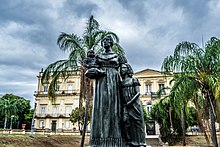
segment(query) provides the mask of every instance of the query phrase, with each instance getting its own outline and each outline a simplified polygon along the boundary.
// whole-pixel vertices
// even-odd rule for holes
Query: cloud
[[[2,5],[0,5],[0,11],[1,15],[0,22],[0,91],[0,95],[7,93],[14,93],[29,98],[33,101],[33,94],[36,89],[38,72],[43,68],[45,69],[47,65],[61,59],[68,58],[68,53],[64,53],[60,51],[56,43],[57,38],[61,32],[74,33],[81,36],[84,32],[88,18],[93,15],[100,24],[101,29],[115,32],[119,36],[121,45],[125,50],[128,61],[133,67],[134,71],[138,71],[147,68],[160,69],[163,59],[167,56],[173,53],[174,48],[179,42],[186,41],[194,42],[201,46],[203,37],[205,43],[212,36],[220,37],[219,32],[220,21],[218,19],[220,12],[220,1],[216,0],[196,0],[192,1],[172,0],[163,1],[159,0],[133,0],[129,1],[125,0],[113,0],[109,1],[101,0],[79,0],[75,1],[71,0],[40,0],[36,1],[26,0],[13,0],[15,1],[2,0]]]

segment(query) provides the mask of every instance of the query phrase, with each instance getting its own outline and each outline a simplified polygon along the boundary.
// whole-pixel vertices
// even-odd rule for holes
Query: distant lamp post
[[[63,130],[64,126],[64,121],[62,124],[62,133],[64,132],[64,128]]]
[[[10,129],[12,129],[12,124],[14,116],[15,115],[11,115],[11,118]]]
[[[35,123],[34,119],[36,114],[36,110],[37,104],[35,101],[34,107],[34,111],[32,119],[31,128],[30,138],[31,137],[33,137],[34,127],[34,123]]]

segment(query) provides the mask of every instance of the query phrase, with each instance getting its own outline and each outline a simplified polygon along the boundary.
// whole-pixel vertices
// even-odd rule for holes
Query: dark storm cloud
[[[1,56],[0,61],[0,93],[2,94],[9,93],[13,93],[27,98],[33,100],[33,94],[36,89],[37,84],[36,80],[36,76],[41,68],[45,68],[48,64],[57,60],[57,56],[64,57],[57,48],[56,41],[59,32],[54,30],[53,24],[54,20],[53,15],[49,12],[53,8],[48,8],[48,3],[33,1],[18,1],[4,1],[0,7],[1,18],[0,21],[0,52]]]
[[[81,17],[81,18],[83,17],[88,18],[92,13],[96,8],[97,10],[97,5],[92,2],[88,1],[81,1],[83,0],[76,1],[70,0],[66,0],[63,5],[63,7],[66,9],[61,10],[61,14],[62,13],[67,15],[72,14],[79,18]]]
[[[209,9],[208,5],[210,1],[204,0],[191,0],[193,1],[189,0],[185,1],[181,0],[174,0],[173,2],[175,7],[178,7],[183,8],[184,14],[188,16],[190,18],[201,18],[199,19],[206,17],[208,11],[207,10]]]
[[[16,38],[21,38],[25,39],[25,41],[35,44],[37,43],[42,46],[47,47],[47,49],[51,49],[57,47],[55,42],[57,35],[58,37],[58,32],[54,30],[53,25],[54,21],[52,17],[48,14],[48,10],[51,10],[48,8],[49,4],[49,3],[41,1],[37,2],[38,1],[31,1],[18,0],[14,1],[6,1],[3,3],[5,4],[0,6],[1,17],[2,17],[0,21],[3,26],[7,27],[10,23],[14,22],[24,27],[22,27],[7,34],[9,35]],[[32,28],[34,28],[29,31],[26,31],[27,27]],[[50,55],[54,55],[55,52],[50,52]],[[57,33],[56,35],[54,34]]]
[[[144,0],[129,0],[131,1],[127,0],[119,0],[119,1],[123,7],[131,12],[131,13],[136,14],[136,15],[138,19],[138,21],[144,22],[146,18],[143,16],[145,16],[149,13],[146,10],[145,6],[144,8],[143,6],[146,1]]]
[[[219,29],[220,23],[219,19],[220,9],[220,1],[216,0],[188,0],[184,1],[180,0],[168,0],[164,1],[158,0],[113,0],[109,1],[101,0],[37,0],[2,0],[0,7],[0,96],[6,93],[13,93],[33,100],[33,94],[36,89],[38,72],[43,68],[45,69],[47,65],[61,59],[68,58],[68,53],[64,53],[60,51],[56,43],[58,35],[62,32],[70,33],[74,33],[78,35],[82,35],[89,17],[93,15],[100,24],[101,29],[115,32],[119,36],[121,45],[125,50],[129,62],[135,71],[142,70],[146,68],[150,68],[160,70],[161,64],[164,58],[172,53],[175,47],[179,42],[184,41],[194,42],[200,45],[203,37],[205,43],[210,37],[214,36],[219,37]]]
[[[1,16],[2,17],[1,21],[8,21],[13,20],[17,22],[27,23],[28,24],[32,24],[36,22],[39,18],[43,18],[42,17],[38,17],[42,15],[42,11],[45,6],[43,4],[45,3],[33,3],[33,1],[24,1],[20,0],[12,1],[5,0],[1,1],[2,5],[0,6]]]

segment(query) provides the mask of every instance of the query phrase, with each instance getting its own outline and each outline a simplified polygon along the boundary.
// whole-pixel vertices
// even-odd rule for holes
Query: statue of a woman
[[[122,89],[122,97],[124,105],[123,120],[124,132],[125,140],[127,145],[133,147],[142,147],[146,146],[145,131],[145,127],[144,123],[142,106],[140,100],[140,95],[139,88],[140,84],[137,78],[132,77],[133,73],[133,71],[130,65],[126,63],[121,66],[122,85],[121,83]]]
[[[120,77],[119,68],[125,61],[121,59],[118,55],[112,52],[113,40],[110,36],[104,37],[101,43],[105,50],[103,54],[96,55],[96,66],[87,70],[86,75],[88,77],[95,80],[95,90],[93,100],[92,120],[91,123],[90,146],[101,147],[122,147],[123,145],[121,130],[122,108],[120,94]]]

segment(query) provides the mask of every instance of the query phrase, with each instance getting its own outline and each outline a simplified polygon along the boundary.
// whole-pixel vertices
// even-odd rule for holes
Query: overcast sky
[[[220,0],[107,0],[15,0],[1,0],[0,11],[0,96],[8,93],[12,93],[30,100],[34,102],[34,93],[37,89],[37,76],[41,68],[46,68],[49,64],[61,59],[67,58],[67,54],[60,51],[56,43],[57,37],[61,32],[72,33],[82,35],[88,19],[92,14],[100,24],[101,29],[115,32],[119,36],[121,45],[125,50],[127,59],[135,71],[139,71],[148,68],[160,70],[163,59],[167,56],[172,54],[175,47],[179,42],[188,41],[196,43],[202,47],[202,37],[205,43],[211,36],[220,37]]]

